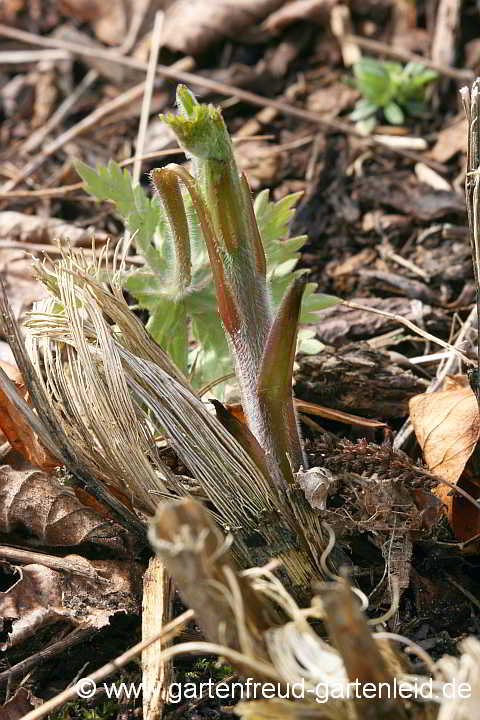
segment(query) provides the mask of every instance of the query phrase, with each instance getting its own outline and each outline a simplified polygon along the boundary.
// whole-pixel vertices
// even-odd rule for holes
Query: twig
[[[36,198],[61,197],[86,187],[84,182],[77,183],[55,188],[49,188],[33,190],[16,190],[5,192],[0,192],[0,201],[5,200],[21,198],[33,199]],[[141,161],[148,160],[152,160],[166,156],[170,156],[183,154],[183,150],[179,147],[156,151],[140,156]],[[259,140],[271,140],[275,136],[266,134],[268,135],[256,135],[233,138],[234,144],[243,143]],[[135,155],[118,163],[120,167],[125,167],[131,165],[135,162]],[[287,143],[278,147],[279,152],[286,151],[290,144]],[[278,149],[274,146],[272,152]],[[89,200],[88,196],[82,199]]]
[[[24,190],[0,192],[0,200],[6,200],[20,198],[32,198],[63,197],[63,196],[84,188],[84,182],[80,182],[74,184],[66,185],[62,187],[31,190]]]
[[[194,615],[193,610],[187,610],[175,619],[163,627],[162,630],[149,638],[138,643],[116,658],[85,678],[83,678],[83,682],[88,681],[95,683],[106,678],[120,669],[153,643],[161,640],[165,642],[174,638],[183,625],[189,621]],[[22,720],[37,720],[47,715],[58,707],[71,700],[78,699],[78,686],[70,687],[23,716]],[[189,645],[195,645],[195,643],[189,643]]]
[[[6,685],[10,681],[17,677],[22,677],[33,668],[47,661],[80,643],[86,642],[99,631],[95,628],[90,628],[86,629],[78,629],[73,631],[66,637],[54,643],[4,671],[0,673],[0,686]]]
[[[345,40],[350,41],[365,49],[376,53],[381,54],[407,62],[415,62],[436,71],[440,74],[464,82],[468,82],[473,80],[474,74],[472,70],[449,67],[435,62],[426,57],[412,53],[408,51],[393,47],[385,43],[353,34],[345,36]]]
[[[90,70],[72,94],[66,98],[43,128],[41,128],[28,139],[21,151],[30,152],[40,144],[47,135],[75,105],[79,98],[99,77],[99,73],[95,70]],[[118,49],[120,56],[128,53],[134,45],[140,28],[151,0],[143,0],[134,4],[134,10],[131,24],[127,35],[123,43]],[[61,135],[57,140],[52,142],[43,152],[40,156],[41,165],[46,158],[75,136],[65,137]],[[5,184],[4,190],[12,189],[31,172],[35,171],[40,165],[29,167],[36,162],[32,161],[24,170],[24,174],[28,170],[27,174],[13,179]],[[56,146],[56,142],[61,142],[60,146]],[[53,150],[49,151],[53,146]]]
[[[262,107],[272,107],[283,113],[321,126],[357,137],[361,143],[369,147],[387,149],[414,162],[423,162],[443,174],[448,170],[444,165],[416,153],[396,148],[387,147],[381,138],[361,135],[353,126],[333,118],[327,119],[320,114],[293,106],[285,102],[260,96],[249,91],[178,69],[173,66],[158,65],[156,72],[162,76],[196,86],[202,87],[228,97],[234,96],[241,100],[250,104]],[[72,43],[52,38],[43,38],[36,35],[0,24],[0,35],[47,47],[56,47],[69,50],[76,54],[97,57],[145,72],[148,68],[147,64],[106,50],[89,48],[78,43]]]
[[[59,557],[37,552],[6,546],[0,546],[0,557],[21,564],[31,564],[29,563],[41,564],[52,569],[77,575],[101,584],[109,582],[106,579],[101,577],[96,571],[93,566],[82,558],[79,560],[73,556],[67,557]]]
[[[155,628],[158,632],[171,618],[172,613],[174,590],[173,581],[169,576],[161,559],[156,555],[151,558],[143,580],[142,619],[142,638],[151,637]],[[160,642],[151,645],[142,652],[143,720],[160,720],[163,714],[163,710],[168,696],[168,689],[172,674],[172,664],[164,661],[162,657],[164,643]]]
[[[61,50],[12,50],[10,51],[4,51],[0,52],[0,65],[7,64],[12,64],[29,63],[45,61],[56,61],[67,60],[71,58],[70,52]]]
[[[164,13],[158,10],[155,15],[154,25],[151,38],[151,47],[148,68],[146,78],[137,138],[136,149],[133,171],[133,184],[139,183],[141,168],[141,158],[144,148],[150,110],[159,52],[160,51],[164,18]]]
[[[461,15],[463,0],[440,0],[436,5],[436,14],[431,43],[431,55],[434,62],[443,67],[451,67],[455,60],[457,40],[461,19]],[[473,77],[468,78],[471,81]]]
[[[129,29],[124,41],[117,51],[126,56],[134,46],[141,26],[145,17],[150,4],[150,0],[136,0],[132,5],[132,17]]]

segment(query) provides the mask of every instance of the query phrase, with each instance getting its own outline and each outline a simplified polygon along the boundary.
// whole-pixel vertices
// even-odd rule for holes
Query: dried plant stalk
[[[341,654],[350,682],[359,682],[362,687],[371,682],[374,691],[371,698],[362,693],[357,700],[359,716],[368,720],[377,720],[381,718],[388,720],[405,720],[408,716],[402,701],[394,692],[394,675],[387,666],[360,610],[359,604],[346,583],[336,583],[329,587],[325,587],[321,595],[321,600],[325,613],[325,620],[331,640]],[[379,698],[378,691],[382,686],[383,694]]]
[[[156,552],[160,555],[173,576],[187,606],[194,610],[196,618],[206,637],[213,642],[222,644],[265,661],[269,656],[261,634],[269,627],[279,623],[279,617],[274,615],[272,607],[266,602],[260,603],[247,580],[239,576],[229,550],[229,544],[225,537],[212,522],[200,504],[194,500],[187,499],[159,508],[150,529],[149,539]],[[232,623],[232,606],[235,613],[236,622]]]

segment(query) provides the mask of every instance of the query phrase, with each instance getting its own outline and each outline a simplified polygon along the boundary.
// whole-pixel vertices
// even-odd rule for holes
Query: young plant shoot
[[[233,357],[245,415],[249,429],[265,452],[267,465],[278,489],[286,490],[293,478],[292,472],[305,465],[292,396],[292,371],[296,345],[298,319],[305,282],[299,278],[291,285],[274,316],[266,279],[266,258],[255,216],[250,190],[245,176],[239,174],[234,157],[232,143],[220,112],[212,106],[200,105],[186,86],[178,86],[177,99],[181,114],[163,117],[193,162],[193,176],[180,166],[172,165],[153,171],[152,180],[159,193],[170,223],[175,246],[175,267],[179,270],[178,287],[187,288],[190,282],[190,240],[185,208],[181,200],[180,184],[186,188],[198,219],[208,252],[214,280],[218,309]]]

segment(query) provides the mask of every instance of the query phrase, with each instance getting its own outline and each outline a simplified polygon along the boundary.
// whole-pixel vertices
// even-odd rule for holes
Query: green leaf
[[[354,109],[350,115],[350,119],[355,122],[359,121],[364,120],[375,114],[379,107],[378,105],[370,101],[365,99],[360,99],[356,104]]]
[[[383,111],[386,119],[390,124],[395,125],[402,125],[405,119],[404,113],[398,104],[394,102],[391,102],[383,108]]]
[[[162,246],[165,241],[172,239],[168,237],[167,223],[162,208],[155,198],[149,199],[142,187],[138,185],[134,187],[132,179],[127,170],[123,170],[111,160],[107,167],[101,167],[96,171],[80,161],[76,161],[75,166],[78,173],[85,183],[87,191],[100,200],[109,200],[115,203],[117,210],[123,217],[130,233],[135,235],[135,245],[144,256],[151,269],[162,276],[166,270],[166,263],[162,255]]]
[[[177,367],[185,373],[187,369],[188,351],[188,325],[184,302],[183,301],[173,302],[168,298],[157,297],[157,303],[147,323],[147,329],[154,338],[168,354]]]
[[[321,311],[334,306],[342,302],[341,298],[331,295],[316,292],[318,285],[315,283],[307,283],[304,294],[299,322],[303,324],[321,324]]]
[[[310,328],[302,328],[298,330],[297,347],[297,353],[301,353],[309,355],[316,355],[324,349],[325,345],[315,338],[315,330]]]
[[[389,95],[391,88],[391,82],[390,75],[384,64],[377,61],[371,58],[365,57],[356,62],[353,67],[353,71],[356,79],[358,87],[366,98],[377,105],[383,105],[385,96]]]
[[[373,106],[383,108],[385,116],[390,124],[402,124],[404,120],[403,110],[414,113],[415,103],[422,103],[425,99],[425,87],[439,77],[436,72],[427,68],[418,63],[409,63],[404,67],[400,63],[387,61],[382,62],[371,58],[363,57],[353,67],[356,85],[362,93],[363,97],[356,105],[351,117],[357,123],[357,129],[362,133],[367,134],[372,131],[374,126],[373,113]]]

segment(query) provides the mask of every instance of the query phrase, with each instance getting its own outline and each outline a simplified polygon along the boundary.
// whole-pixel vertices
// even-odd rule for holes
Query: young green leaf
[[[386,119],[390,124],[395,125],[399,125],[403,124],[405,117],[404,113],[398,104],[392,101],[386,105],[383,109],[384,114]]]
[[[356,87],[362,92],[363,98],[357,102],[354,110],[350,116],[359,131],[365,133],[371,132],[376,124],[376,111],[381,108],[387,121],[392,124],[398,125],[405,123],[405,112],[419,116],[425,112],[425,89],[427,85],[437,78],[437,73],[417,63],[408,63],[404,68],[400,63],[387,61],[381,62],[371,58],[363,57],[353,67]]]

